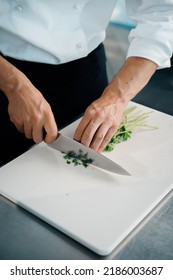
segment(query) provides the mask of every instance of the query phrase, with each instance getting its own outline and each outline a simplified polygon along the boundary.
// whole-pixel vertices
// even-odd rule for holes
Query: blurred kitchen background
[[[107,57],[107,69],[109,81],[113,78],[124,62],[126,58],[126,55],[129,44],[128,39],[128,35],[131,29],[135,27],[136,23],[128,17],[127,12],[126,14],[125,0],[118,0],[116,8],[112,15],[111,20],[107,29],[107,34],[106,39],[104,43]],[[161,70],[157,70],[148,84],[134,99],[136,102],[169,114],[173,115],[173,67]],[[173,64],[173,58],[172,60],[172,66]]]
[[[127,15],[126,11],[125,2],[124,0],[118,0],[118,2],[114,11],[112,15],[111,20],[107,29],[107,34],[105,42],[105,46],[107,58],[107,65],[108,77],[110,81],[113,77],[118,71],[126,58],[126,55],[129,43],[128,40],[128,35],[131,29],[131,28],[135,27],[135,22],[130,19]]]

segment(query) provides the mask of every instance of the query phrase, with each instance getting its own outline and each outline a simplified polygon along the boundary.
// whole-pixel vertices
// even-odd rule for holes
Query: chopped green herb
[[[104,151],[112,151],[115,147],[115,145],[124,141],[126,141],[131,138],[131,136],[134,131],[137,127],[142,127],[154,129],[158,128],[147,124],[147,119],[152,111],[145,113],[141,111],[143,110],[138,110],[136,111],[137,106],[132,106],[125,110],[125,111],[123,115],[122,121],[118,129],[111,139],[107,146],[105,147]]]
[[[92,164],[93,160],[94,159],[88,158],[88,153],[83,153],[83,151],[81,150],[79,150],[79,153],[77,153],[73,151],[69,151],[65,154],[63,158],[65,159],[67,164],[69,164],[73,163],[75,165],[73,166],[84,165],[82,166],[86,167],[90,164]]]

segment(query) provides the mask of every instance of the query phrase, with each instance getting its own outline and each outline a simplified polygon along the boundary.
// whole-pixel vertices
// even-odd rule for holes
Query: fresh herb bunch
[[[136,110],[137,108],[138,107],[134,105],[125,110],[124,114],[123,115],[122,121],[118,129],[111,139],[107,146],[105,147],[104,151],[112,151],[115,147],[115,145],[124,141],[126,141],[131,138],[131,136],[134,131],[137,127],[142,127],[154,129],[158,128],[147,124],[147,119],[152,111],[146,113],[141,110]]]
[[[92,164],[93,160],[94,159],[88,158],[88,153],[83,153],[83,151],[81,150],[79,150],[79,153],[77,153],[74,151],[69,151],[65,154],[63,158],[65,159],[67,164],[69,164],[73,163],[74,165],[75,166],[82,165],[86,168],[89,164]]]

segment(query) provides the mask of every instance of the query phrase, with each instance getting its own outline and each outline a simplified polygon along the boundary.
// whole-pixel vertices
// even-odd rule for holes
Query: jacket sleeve
[[[173,49],[173,0],[146,0],[136,1],[126,0],[127,12],[132,19],[136,21],[136,27],[130,31],[129,36],[129,41],[130,43],[127,55],[128,58],[133,56],[138,57],[143,57],[153,61],[158,65],[158,68],[163,68],[170,67],[170,58],[172,57]],[[136,5],[132,5],[132,1],[133,2],[139,3]]]

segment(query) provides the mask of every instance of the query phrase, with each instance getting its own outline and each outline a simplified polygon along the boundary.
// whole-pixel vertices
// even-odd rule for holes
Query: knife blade
[[[122,175],[126,175],[130,176],[130,173],[123,168],[119,165],[110,159],[99,153],[87,147],[81,143],[73,139],[59,133],[58,134],[57,139],[52,143],[47,145],[61,152],[66,154],[70,151],[74,151],[76,153],[81,153],[79,152],[86,153],[87,153],[88,158],[91,158],[93,161],[91,165],[93,165],[99,168],[106,170],[110,172],[115,173]]]

